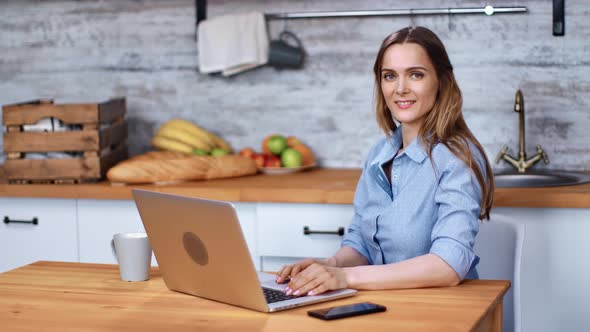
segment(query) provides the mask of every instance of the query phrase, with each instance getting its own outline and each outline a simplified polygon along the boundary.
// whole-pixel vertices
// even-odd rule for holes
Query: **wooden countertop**
[[[63,185],[18,185],[0,184],[0,197],[23,197],[127,200],[132,199],[131,188],[139,188],[162,192],[239,202],[270,202],[351,204],[358,179],[361,173],[360,169],[317,169],[306,172],[280,175],[258,175],[219,180],[187,182],[172,184],[129,186],[119,186],[104,182],[89,184]],[[581,185],[544,188],[497,188],[495,195],[495,206],[504,207],[590,208],[590,183]]]
[[[468,280],[455,287],[381,291],[362,291],[352,297],[269,314],[249,310],[170,291],[166,287],[157,269],[152,270],[150,280],[143,282],[126,282],[120,281],[116,265],[45,262],[39,262],[0,274],[0,319],[2,330],[37,331],[252,331],[335,331],[339,332],[364,331],[501,331],[502,313],[502,299],[509,286],[509,281],[491,280]],[[306,311],[332,306],[356,303],[366,301],[373,302],[387,306],[386,312],[326,322],[307,316]]]

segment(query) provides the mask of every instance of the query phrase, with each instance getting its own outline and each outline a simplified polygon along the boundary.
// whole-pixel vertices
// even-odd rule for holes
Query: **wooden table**
[[[386,291],[363,291],[353,297],[270,314],[261,313],[170,291],[166,287],[157,269],[152,269],[150,281],[132,283],[120,281],[116,265],[51,262],[38,262],[0,275],[0,330],[5,331],[22,330],[31,331],[147,331],[151,330],[180,331],[336,331],[501,331],[502,317],[502,298],[510,286],[509,281],[469,280],[456,287]],[[307,310],[348,303],[371,301],[387,306],[386,312],[332,321],[323,321],[306,316]]]

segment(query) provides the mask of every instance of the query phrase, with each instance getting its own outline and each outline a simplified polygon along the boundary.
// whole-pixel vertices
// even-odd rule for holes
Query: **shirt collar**
[[[400,148],[402,144],[402,131],[400,125],[387,140],[387,142],[376,157],[374,159],[373,165],[378,163],[381,166],[386,162],[391,160]],[[421,138],[416,138],[401,154],[405,154],[416,163],[422,163],[427,156]]]
[[[401,145],[401,141],[396,141],[393,136],[386,139],[386,142],[375,158],[373,160],[372,165],[377,164],[381,166],[388,161],[390,161],[398,150]]]
[[[427,156],[425,150],[421,137],[417,137],[406,149],[405,148],[403,153],[404,153],[410,158],[417,163],[422,163],[426,157]]]
[[[416,163],[422,163],[427,155],[421,138],[417,137],[401,154],[405,154]],[[402,144],[402,131],[400,125],[393,133],[393,134],[388,141],[390,142],[390,146],[393,151],[390,156],[392,156],[398,151]],[[388,160],[392,158],[386,159]]]

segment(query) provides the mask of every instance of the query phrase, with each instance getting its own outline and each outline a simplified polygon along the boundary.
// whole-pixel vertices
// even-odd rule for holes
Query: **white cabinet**
[[[145,232],[143,225],[136,207],[134,201],[130,200],[78,200],[78,219],[80,254],[80,261],[90,263],[108,263],[113,264],[117,262],[111,248],[111,241],[114,234],[129,232]],[[157,265],[155,260],[152,256],[152,265]]]
[[[284,265],[307,257],[324,258],[332,256],[340,247],[342,236],[351,222],[354,210],[352,205],[328,204],[299,204],[277,203],[259,203],[257,212],[258,244],[258,253],[261,257],[262,263],[261,268],[266,271],[277,271]]]
[[[0,198],[0,217],[2,221],[0,225],[0,273],[12,269],[40,260],[63,261],[78,261],[78,252],[76,214],[76,201],[72,199],[46,199],[24,198]],[[33,224],[34,217],[38,223]]]
[[[526,234],[524,242],[521,271],[522,331],[586,330],[590,323],[590,316],[585,313],[590,306],[590,285],[587,281],[590,274],[590,241],[586,240],[590,232],[590,209],[496,208],[494,214],[507,216],[513,222],[526,224]],[[0,198],[0,219],[6,217],[11,221],[30,221],[37,216],[38,224],[0,222],[0,273],[39,260],[72,261],[102,263],[116,263],[109,244],[113,235],[120,232],[144,232],[140,217],[132,200],[119,200]],[[322,258],[331,256],[339,249],[342,237],[336,234],[314,234],[313,232],[337,232],[340,228],[347,229],[354,212],[352,205],[324,204],[253,203],[234,203],[242,229],[256,269],[275,272],[283,265],[308,257]],[[304,234],[305,226],[313,234]]]
[[[261,270],[261,263],[260,258],[258,253],[257,228],[257,203],[233,203],[237,213],[243,233],[251,255],[254,264],[257,270]]]
[[[112,251],[110,244],[114,234],[128,232],[145,232],[142,222],[134,201],[130,200],[78,200],[78,214],[80,257],[80,262],[99,263],[116,263],[116,259]],[[255,232],[256,212],[255,203],[234,203],[244,235],[257,269],[260,265],[259,260],[256,256],[256,245]],[[151,264],[156,266],[157,262],[153,255]]]

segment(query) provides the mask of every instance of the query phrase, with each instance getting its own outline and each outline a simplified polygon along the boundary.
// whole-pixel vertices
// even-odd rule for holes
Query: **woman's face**
[[[419,128],[423,123],[425,115],[429,113],[435,103],[438,89],[438,80],[435,69],[426,52],[420,45],[413,43],[405,43],[401,44],[395,44],[387,48],[384,54],[381,69],[381,89],[387,105],[394,118],[404,125]]]

